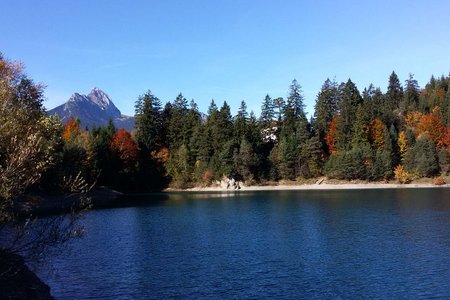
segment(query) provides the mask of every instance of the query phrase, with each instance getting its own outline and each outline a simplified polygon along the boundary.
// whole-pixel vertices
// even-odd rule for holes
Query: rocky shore
[[[0,299],[40,299],[44,300],[51,299],[55,299],[51,296],[50,287],[40,280],[26,265],[22,257],[18,255],[0,249]]]

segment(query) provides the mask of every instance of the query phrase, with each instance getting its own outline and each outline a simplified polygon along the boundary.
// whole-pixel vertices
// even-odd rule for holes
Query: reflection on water
[[[409,190],[318,191],[288,191],[217,193],[175,193],[137,196],[123,199],[129,207],[92,211],[86,216],[85,225],[88,233],[82,240],[74,241],[71,246],[73,251],[52,259],[53,272],[43,269],[39,270],[41,277],[50,284],[53,294],[58,298],[199,298],[410,298],[450,297],[450,191],[446,189]]]

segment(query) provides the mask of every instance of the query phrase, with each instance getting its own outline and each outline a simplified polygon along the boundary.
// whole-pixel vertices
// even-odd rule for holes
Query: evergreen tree
[[[353,123],[358,107],[361,103],[362,99],[358,90],[355,84],[349,79],[345,85],[342,90],[342,99],[339,108],[339,115],[337,121],[336,135],[337,147],[338,151],[343,150],[349,150],[351,146],[351,142],[353,137],[354,129]]]
[[[247,133],[247,125],[248,119],[247,106],[244,100],[242,100],[234,122],[234,135],[237,143],[239,143],[242,139]]]
[[[237,172],[240,176],[240,178],[247,182],[254,180],[256,170],[258,163],[257,155],[256,155],[252,146],[245,137],[243,137],[240,144],[239,154],[235,158],[235,163]]]
[[[314,127],[317,132],[319,137],[321,141],[324,141],[331,121],[336,114],[338,109],[339,97],[337,83],[328,79],[327,79],[322,86],[321,90],[318,95],[316,99],[314,118]],[[326,150],[325,147],[326,143],[322,143],[324,144],[324,150]]]
[[[419,99],[419,88],[417,80],[414,79],[413,74],[409,74],[409,78],[406,81],[405,93],[404,94],[402,106],[403,111],[413,111],[417,108]]]
[[[161,108],[161,103],[159,99],[152,94],[150,90],[138,99],[135,105],[135,116],[136,138],[138,143],[140,147],[149,151],[155,150],[160,142],[160,137],[159,133],[162,127]]]
[[[187,119],[188,115],[188,103],[185,97],[180,93],[173,102],[172,107],[172,111],[171,118],[169,122],[168,134],[169,148],[172,149],[178,149],[181,145],[185,145],[188,143],[190,136],[189,138],[188,132],[191,128],[187,128],[192,124],[189,124]]]
[[[275,108],[274,103],[270,96],[267,94],[262,105],[261,110],[260,121],[262,125],[263,128],[269,128],[275,115]]]
[[[366,109],[366,105],[360,105],[357,109],[353,129],[352,146],[357,147],[361,145],[369,144],[369,123],[370,121],[369,110]]]
[[[386,108],[387,108],[391,111],[393,111],[398,108],[403,97],[403,89],[401,85],[398,77],[396,73],[393,71],[390,76],[387,90],[386,95]]]
[[[291,84],[289,92],[288,101],[287,101],[294,111],[295,118],[306,118],[305,114],[304,109],[305,108],[304,101],[300,84],[298,83],[296,79],[294,79]]]
[[[273,100],[274,106],[274,110],[276,118],[277,116],[277,121],[280,122],[282,121],[284,117],[285,103],[284,99],[282,97],[278,97]]]
[[[419,177],[430,177],[438,174],[439,168],[438,160],[437,156],[437,152],[433,142],[428,140],[424,135],[418,137],[415,144],[407,153],[405,158],[405,162],[407,170],[411,173]]]

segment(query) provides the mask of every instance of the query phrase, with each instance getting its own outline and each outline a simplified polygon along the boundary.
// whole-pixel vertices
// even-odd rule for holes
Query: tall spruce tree
[[[247,106],[244,100],[242,100],[236,116],[234,122],[234,132],[235,140],[238,144],[241,141],[244,136],[246,136],[247,132],[248,114],[247,110]]]
[[[393,111],[398,108],[403,97],[403,89],[401,85],[400,81],[396,73],[393,71],[390,76],[387,91],[385,97],[386,95],[386,107],[391,111]]]
[[[317,132],[318,136],[321,141],[325,141],[325,137],[328,132],[329,125],[331,121],[336,114],[338,109],[339,97],[337,82],[327,79],[322,86],[321,90],[317,96],[315,105],[314,122],[314,128]],[[323,150],[327,151],[325,142],[323,142]]]
[[[190,123],[189,125],[187,119],[189,110],[188,107],[188,103],[185,97],[180,93],[173,102],[172,107],[172,112],[168,130],[169,145],[170,149],[178,149],[182,144],[187,145],[189,138],[188,134]]]
[[[274,102],[271,97],[267,94],[264,99],[261,109],[260,120],[263,129],[264,128],[268,128],[271,124],[275,115],[275,111]]]
[[[160,100],[152,94],[149,89],[144,95],[140,96],[135,105],[135,116],[136,138],[140,147],[149,151],[155,150],[160,142],[161,142],[159,133],[162,127],[161,106]]]
[[[284,116],[284,112],[286,103],[284,99],[282,97],[278,97],[273,100],[275,115],[278,122],[280,122],[283,120]]]
[[[343,87],[342,92],[342,99],[340,103],[339,110],[339,115],[337,121],[336,135],[337,147],[338,151],[341,150],[350,150],[351,146],[351,142],[353,137],[354,129],[353,123],[359,106],[362,102],[362,99],[358,90],[355,84],[349,79]]]
[[[405,111],[413,111],[417,108],[419,100],[419,88],[417,80],[414,79],[414,75],[409,73],[409,77],[406,81],[405,91],[402,104],[402,109]]]
[[[306,117],[305,114],[304,107],[305,109],[304,99],[301,88],[300,84],[298,83],[296,79],[294,79],[291,83],[287,102],[288,100],[289,105],[293,108],[295,117],[297,118],[301,118]]]

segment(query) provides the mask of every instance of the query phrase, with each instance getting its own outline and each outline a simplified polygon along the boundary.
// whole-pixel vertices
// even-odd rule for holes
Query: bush
[[[446,184],[445,180],[441,177],[435,177],[434,179],[433,177],[432,183],[435,185],[444,185]]]
[[[402,165],[398,165],[394,170],[395,178],[398,182],[402,184],[406,184],[410,182],[411,180],[410,174],[404,169]]]

